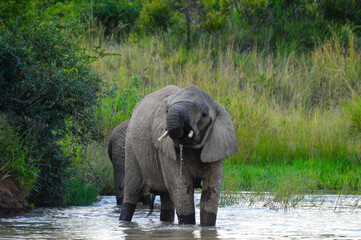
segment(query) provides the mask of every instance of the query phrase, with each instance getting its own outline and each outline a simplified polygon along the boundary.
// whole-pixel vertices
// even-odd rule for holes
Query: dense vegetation
[[[225,161],[224,191],[244,190],[273,192],[276,201],[286,201],[293,196],[322,190],[346,193],[355,193],[361,190],[361,58],[359,53],[361,17],[361,3],[357,1],[335,0],[318,1],[310,0],[245,0],[241,1],[219,0],[186,1],[142,0],[125,1],[121,0],[72,0],[32,1],[14,0],[0,4],[0,140],[0,177],[14,176],[31,201],[39,205],[86,204],[95,200],[98,193],[110,193],[112,188],[111,166],[105,150],[108,137],[114,127],[129,117],[134,106],[141,97],[168,84],[175,84],[181,87],[194,85],[208,92],[225,106],[232,117],[239,145],[239,153]]]

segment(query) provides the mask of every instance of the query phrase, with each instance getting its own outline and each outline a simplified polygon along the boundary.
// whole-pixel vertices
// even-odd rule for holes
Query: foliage
[[[106,97],[101,100],[101,107],[96,110],[97,119],[96,120],[101,129],[104,129],[104,135],[109,136],[111,132],[117,125],[126,120],[130,119],[132,111],[135,106],[141,99],[143,95],[139,91],[141,88],[141,79],[138,75],[129,79],[129,82],[120,80],[118,85],[113,86],[109,91]]]
[[[108,156],[107,146],[108,140],[100,143],[92,142],[86,145],[82,144],[79,138],[73,135],[69,132],[59,143],[63,150],[64,158],[70,158],[71,162],[68,171],[71,177],[68,190],[65,194],[65,204],[87,205],[97,200],[97,194],[113,194],[114,188],[113,168]],[[141,87],[139,77],[132,77],[128,82],[124,82],[123,86],[113,86],[101,100],[100,105],[95,110],[97,126],[104,131],[104,136],[109,136],[111,132],[117,124],[130,118],[131,113],[136,104],[141,99],[141,95],[137,92]],[[66,125],[71,126],[70,121]]]
[[[34,1],[14,0],[8,1],[0,1],[0,23],[6,24],[9,21],[15,20],[24,24],[28,24],[35,20],[49,20],[56,16],[63,18],[73,19],[79,17],[79,14],[76,10],[76,6],[73,1],[61,0],[38,0]]]
[[[361,23],[361,2],[356,0],[338,0],[330,1],[332,0],[328,0],[326,1],[322,1],[320,2],[321,8],[325,18],[332,21],[336,21],[342,23],[352,22],[356,25],[360,25]]]
[[[49,1],[39,0],[33,1],[14,0],[0,4],[0,16],[5,19],[12,18],[25,19],[30,22],[37,16],[47,19],[52,16],[59,16],[65,18],[81,18],[87,26],[86,30],[90,33],[98,26],[103,26],[105,36],[116,36],[116,40],[126,39],[130,36],[145,35],[151,35],[156,32],[164,33],[170,31],[180,39],[184,39],[180,34],[186,33],[188,47],[199,41],[200,36],[217,35],[222,39],[232,37],[236,45],[244,50],[256,47],[273,51],[288,48],[292,50],[297,49],[302,51],[312,49],[318,42],[331,38],[333,32],[338,32],[340,38],[343,33],[343,27],[346,23],[359,37],[360,13],[361,5],[358,1],[334,0],[321,1],[309,0],[291,0],[287,1],[277,0],[249,0],[241,1],[219,0],[173,0],[169,1],[161,0],[134,0],[130,1],[120,0],[55,0]],[[347,43],[347,36],[341,39],[343,43]],[[223,35],[219,32],[228,32]]]
[[[37,161],[29,156],[28,150],[21,140],[21,137],[17,135],[13,128],[8,124],[4,116],[0,116],[0,179],[11,177],[17,182],[25,196],[35,187],[35,183],[39,172],[39,170],[36,166]]]
[[[104,33],[106,37],[114,33],[118,37],[119,34],[122,35],[130,33],[135,28],[135,24],[139,16],[141,9],[142,5],[142,1],[138,0],[134,0],[130,1],[122,0],[114,1],[116,0],[94,0],[90,1],[82,0],[75,0],[71,1],[74,6],[74,8],[84,16],[83,19],[90,24],[90,28],[92,28],[96,25],[102,25],[105,29]]]
[[[202,1],[204,5],[204,9],[206,9],[204,17],[204,29],[209,32],[214,32],[221,31],[224,26],[225,26],[227,18],[228,13],[229,15],[230,5],[230,1],[228,0],[206,0]]]
[[[82,53],[74,41],[72,31],[76,28],[70,23],[58,21],[56,22],[35,22],[29,25],[22,26],[18,23],[10,22],[7,26],[0,29],[0,75],[0,110],[6,117],[8,121],[24,139],[31,158],[39,159],[37,166],[40,170],[36,191],[32,191],[31,198],[34,203],[44,205],[63,204],[65,191],[67,186],[69,159],[63,157],[61,148],[58,144],[58,140],[63,138],[70,131],[84,142],[90,137],[99,138],[100,134],[92,116],[91,107],[98,103],[98,94],[101,88],[101,79],[88,68],[89,58]],[[65,122],[71,119],[71,125],[67,127]]]
[[[99,194],[99,190],[98,189],[94,184],[90,183],[87,182],[82,179],[78,179],[75,177],[71,177],[70,182],[69,191],[65,193],[64,200],[64,204],[67,205],[71,205],[84,206],[89,205],[93,203],[97,200]]]
[[[144,26],[147,31],[154,32],[160,31],[163,32],[165,31],[174,24],[173,13],[170,4],[170,2],[165,0],[153,0],[144,5],[140,14],[139,19],[141,25]]]
[[[0,4],[0,24],[5,24],[8,20],[17,18],[19,21],[19,17],[22,20],[27,18],[32,15],[32,11],[30,11],[31,7],[30,6],[29,1],[23,0],[13,0],[9,1],[1,1]]]

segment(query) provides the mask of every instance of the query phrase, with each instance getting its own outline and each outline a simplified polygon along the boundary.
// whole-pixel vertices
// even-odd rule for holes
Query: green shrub
[[[140,12],[139,21],[140,23],[147,31],[152,32],[164,32],[170,27],[174,24],[173,13],[172,8],[171,10],[170,2],[165,0],[152,0],[144,5],[142,11]]]
[[[11,22],[5,26],[0,27],[0,110],[5,116],[11,126],[15,128],[19,135],[23,137],[31,159],[39,159],[37,166],[40,170],[36,190],[31,193],[31,200],[37,205],[57,205],[64,204],[64,193],[67,187],[67,182],[70,177],[67,169],[70,163],[69,158],[65,158],[62,150],[58,143],[69,131],[83,142],[90,138],[100,138],[101,134],[94,121],[94,112],[91,108],[97,104],[99,99],[98,95],[101,89],[101,79],[89,69],[90,58],[82,53],[78,47],[74,38],[75,23],[62,22],[58,19],[53,19],[57,22],[52,21],[42,22],[36,21],[30,25]],[[71,118],[71,126],[65,123]]]
[[[94,25],[102,25],[105,29],[104,33],[107,36],[114,34],[118,37],[118,33],[121,35],[128,34],[133,29],[138,18],[141,10],[142,5],[142,1],[138,0],[134,0],[130,1],[122,0],[114,1],[116,0],[95,0],[91,1],[83,0],[73,0],[72,3],[77,11],[81,13],[84,17],[85,22],[89,23],[93,29]]]
[[[15,18],[20,21],[29,20],[32,16],[33,18],[34,14],[32,10],[32,1],[22,0],[13,0],[11,1],[0,1],[0,25],[5,23],[11,19],[15,19]]]
[[[357,0],[326,0],[324,1],[320,1],[321,9],[325,19],[332,21],[336,21],[342,23],[352,22],[356,25],[360,25],[361,23],[361,2]]]
[[[225,25],[227,18],[229,12],[230,6],[229,0],[203,0],[205,14],[204,12],[204,29],[210,33],[215,32],[223,30],[222,29]]]

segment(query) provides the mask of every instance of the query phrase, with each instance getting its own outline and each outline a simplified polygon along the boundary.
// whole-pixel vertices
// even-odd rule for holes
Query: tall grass
[[[336,35],[330,40],[319,44],[311,51],[303,53],[292,52],[280,55],[260,51],[256,49],[246,52],[236,48],[236,44],[229,42],[225,44],[200,39],[197,46],[189,49],[158,37],[146,37],[121,43],[108,42],[93,38],[95,45],[99,44],[109,52],[120,54],[120,56],[110,56],[94,63],[94,68],[104,76],[107,81],[118,86],[125,86],[133,81],[135,76],[141,84],[136,87],[137,96],[142,96],[167,85],[172,84],[182,87],[189,86],[196,86],[207,92],[226,107],[232,119],[236,132],[239,148],[238,154],[225,160],[225,173],[224,190],[248,190],[281,192],[287,188],[292,193],[320,190],[342,190],[356,191],[360,190],[361,149],[360,112],[361,80],[361,58],[354,46],[352,32],[347,47],[340,43]],[[107,110],[107,118],[112,119],[117,114]],[[103,107],[108,109],[108,104],[111,99],[105,101]],[[125,118],[117,115],[119,122]],[[107,126],[114,127],[114,123]]]

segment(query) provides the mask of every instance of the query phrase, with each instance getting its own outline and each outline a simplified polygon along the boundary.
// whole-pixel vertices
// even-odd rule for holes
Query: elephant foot
[[[178,219],[179,224],[193,224],[194,226],[195,222],[195,213],[194,213],[187,215],[182,215],[177,213]]]
[[[215,226],[216,222],[216,214],[214,213],[210,213],[205,211],[201,211],[200,217],[201,225],[202,226]]]
[[[126,202],[127,203],[123,203],[122,208],[121,214],[119,220],[127,221],[131,221],[136,207],[136,204],[134,204]]]
[[[160,217],[160,221],[169,222],[174,222],[174,209],[162,209],[161,212]]]

